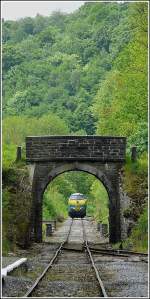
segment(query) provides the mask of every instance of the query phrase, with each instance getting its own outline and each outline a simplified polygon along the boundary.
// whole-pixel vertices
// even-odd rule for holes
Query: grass
[[[130,241],[131,241],[133,245],[133,249],[136,251],[138,251],[147,252],[148,248],[148,209],[147,205],[146,205],[143,211],[143,212],[139,218],[139,219],[136,225],[133,229],[131,234]]]
[[[132,162],[130,156],[127,156],[126,159],[126,163],[124,167],[125,173],[128,173],[129,172],[133,174],[140,175],[147,175],[148,171],[148,156],[147,152],[145,152],[134,162]]]
[[[147,253],[148,249],[148,210],[147,205],[146,205],[143,211],[136,224],[132,230],[130,237],[123,241],[122,243],[122,247],[123,249],[132,250],[138,252],[140,252]],[[113,248],[115,249],[119,249],[121,244],[121,242],[117,242],[119,243],[113,244]]]
[[[7,256],[8,254],[8,252],[12,251],[12,245],[10,241],[4,236],[3,235],[2,244],[2,254],[3,256]]]

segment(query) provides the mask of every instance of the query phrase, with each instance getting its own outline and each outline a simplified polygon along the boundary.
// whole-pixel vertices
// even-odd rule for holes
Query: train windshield
[[[70,197],[70,199],[75,199],[80,200],[81,199],[85,199],[85,196],[82,194],[72,194]]]

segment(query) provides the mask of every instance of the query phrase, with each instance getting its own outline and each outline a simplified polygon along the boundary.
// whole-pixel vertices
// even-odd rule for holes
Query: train
[[[87,200],[86,196],[81,193],[74,193],[70,195],[68,202],[68,215],[72,218],[84,218],[86,216]]]

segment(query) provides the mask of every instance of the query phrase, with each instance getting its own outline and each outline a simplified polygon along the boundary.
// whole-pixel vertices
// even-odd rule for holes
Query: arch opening
[[[45,190],[50,182],[52,181],[58,176],[64,173],[72,171],[81,171],[89,174],[94,176],[95,177],[103,184],[106,189],[108,193],[108,196],[111,191],[111,180],[110,182],[104,172],[99,169],[98,169],[90,164],[76,162],[74,163],[69,163],[61,165],[57,167],[55,167],[50,171],[48,173],[46,179],[43,184],[42,187],[43,191],[42,189],[43,194]]]
[[[44,192],[49,184],[60,175],[67,172],[80,171],[91,174],[101,182],[107,191],[109,200],[109,228],[110,242],[115,243],[120,241],[121,235],[120,205],[120,200],[118,175],[118,171],[114,163],[109,163],[109,166],[105,163],[91,162],[86,161],[82,162],[67,162],[59,162],[41,163],[36,165],[34,176],[33,189],[33,200],[34,208],[33,206],[34,213],[33,224],[33,228],[34,240],[38,242],[42,242],[42,208],[43,198]]]
[[[87,171],[75,170],[71,170],[67,171],[64,171],[60,174],[55,175],[47,185],[43,193],[42,208],[43,230],[43,240],[50,240],[46,238],[46,231],[45,222],[52,220],[62,221],[68,217],[68,199],[72,193],[80,193],[84,194],[87,199],[87,207],[86,216],[94,218],[98,225],[98,228],[102,228],[102,225],[105,224],[105,232],[107,226],[107,236],[108,238],[109,226],[109,220],[108,222],[109,214],[109,196],[107,190],[103,184],[96,176],[92,174]]]

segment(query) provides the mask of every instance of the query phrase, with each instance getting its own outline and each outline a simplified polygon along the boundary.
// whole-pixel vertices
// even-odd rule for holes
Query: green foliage
[[[15,161],[16,157],[16,146],[13,144],[10,145],[9,143],[9,145],[5,143],[3,145],[3,151],[2,162],[3,160],[2,165],[3,169],[9,169]]]
[[[60,175],[53,180],[46,190],[44,195],[43,214],[44,219],[48,219],[61,218],[66,217],[67,213],[68,199],[70,194],[78,192],[84,194],[88,199],[87,210],[87,214],[94,217],[97,221],[101,221],[104,223],[108,223],[108,207],[109,203],[108,196],[107,192],[104,186],[92,175],[85,173],[81,171],[71,171]]]
[[[127,156],[126,161],[126,163],[124,167],[125,172],[130,172],[131,174],[132,176],[132,174],[143,175],[144,177],[148,175],[148,171],[147,167],[148,161],[148,154],[147,152],[143,152],[138,159],[134,162],[131,161],[131,157],[129,156]]]
[[[31,216],[31,211],[32,203],[30,183],[27,169],[25,166],[22,168],[18,168],[18,166],[14,164],[13,166],[3,170],[3,190],[2,207],[3,211],[2,215],[2,219],[3,227],[2,225],[3,233],[3,245],[4,255],[9,250],[16,251],[16,243],[23,247],[28,246],[29,242],[29,228]],[[18,212],[19,209],[19,214]]]
[[[21,63],[25,58],[23,54],[19,49],[19,47],[16,47],[12,45],[7,44],[3,46],[3,68],[6,72],[7,71],[12,67]]]
[[[15,250],[15,246],[17,239],[22,244],[22,238],[28,242],[27,237],[29,215],[31,210],[30,203],[30,194],[27,192],[22,193],[19,186],[18,178],[16,174],[16,168],[19,174],[19,167],[24,168],[24,165],[15,163],[16,157],[16,145],[23,145],[24,148],[25,137],[28,135],[64,135],[69,133],[66,123],[62,120],[56,115],[49,113],[39,118],[35,117],[34,118],[14,116],[5,118],[4,120],[3,135],[3,185],[4,183],[3,190],[3,248],[5,255],[8,250]],[[66,207],[63,201],[63,196],[59,193],[56,192],[52,202],[48,205],[44,204],[44,215],[46,218],[50,215],[55,218],[56,216],[60,218],[66,216]],[[19,200],[21,198],[20,206],[24,205],[23,212],[17,215]],[[13,213],[15,219],[14,223],[12,223],[12,215]],[[21,221],[20,217],[24,218],[25,216],[26,221]],[[8,229],[11,223],[11,229]],[[28,196],[28,200],[26,200],[26,196]],[[11,239],[11,243],[7,240]],[[58,199],[58,204],[56,204]],[[28,213],[28,216],[25,214]],[[11,168],[13,165],[13,169]]]
[[[25,137],[28,136],[49,135],[67,135],[69,132],[66,123],[56,115],[50,113],[38,118],[32,117],[34,118],[13,116],[4,119],[3,134],[3,145],[7,144],[7,145],[11,144],[20,145],[24,143],[25,141]],[[5,152],[5,147],[4,149],[4,154]]]
[[[50,17],[45,17],[38,15],[34,18],[26,18],[15,21],[3,21],[3,145],[3,163],[6,192],[4,196],[9,197],[7,187],[13,180],[13,172],[7,177],[10,167],[15,167],[16,151],[16,145],[24,146],[25,136],[30,135],[89,135],[93,134],[127,136],[127,153],[129,154],[132,145],[136,145],[138,150],[138,161],[132,164],[129,158],[125,167],[124,186],[126,191],[133,199],[132,205],[127,214],[136,220],[140,217],[147,197],[147,82],[147,3],[102,3],[86,2],[79,10],[69,15],[58,12],[54,12]],[[66,217],[68,195],[74,192],[84,193],[89,197],[88,213],[106,224],[108,220],[108,196],[106,191],[93,176],[87,174],[70,172],[56,178],[47,189],[44,196],[43,214],[45,218]],[[4,200],[4,206],[7,206],[7,200]],[[5,246],[7,251],[7,241]],[[142,227],[138,224],[141,231]]]
[[[44,196],[43,207],[43,219],[47,220],[54,219],[60,220],[61,219],[65,218],[67,215],[67,207],[65,204],[63,195],[61,194],[51,187],[50,187],[49,191],[45,192]]]
[[[148,208],[146,204],[136,224],[132,230],[131,235],[130,237],[123,242],[123,247],[125,248],[129,248],[135,251],[140,252],[146,252],[147,254],[148,248]]]
[[[86,173],[82,171],[71,171],[69,172],[64,174],[64,178],[69,181],[72,186],[73,186],[72,191],[71,193],[76,193],[76,192],[85,194],[88,197],[90,197],[90,190],[91,186],[95,179],[93,175]],[[66,194],[67,196],[67,198],[70,194]]]
[[[6,238],[4,234],[5,234],[3,230],[3,235],[2,246],[2,250],[3,256],[7,256],[8,254],[8,252],[12,251],[12,245],[10,241]]]
[[[129,44],[122,49],[115,61],[112,70],[107,74],[105,79],[100,86],[97,94],[95,98],[95,103],[93,106],[93,114],[98,118],[97,129],[97,133],[104,135],[123,135],[128,137],[128,150],[133,144],[137,146],[139,153],[147,150],[147,92],[148,94],[147,85],[147,11],[144,3],[132,7],[131,19],[133,29],[135,25],[132,18],[136,10],[136,19],[138,19],[138,27],[136,27],[136,31],[134,37]],[[144,20],[144,25],[142,21],[142,20]]]
[[[43,17],[38,15],[34,18],[25,18],[18,21],[4,21],[3,24],[3,75],[4,82],[3,89],[3,109],[5,118],[11,115],[22,115],[40,117],[49,111],[55,113],[65,120],[71,133],[82,130],[89,134],[94,134],[95,130],[95,117],[92,115],[90,107],[98,88],[98,83],[104,79],[105,74],[112,66],[114,58],[120,50],[120,43],[122,46],[130,40],[130,33],[125,39],[123,35],[124,27],[125,23],[127,31],[129,27],[128,19],[129,15],[128,6],[115,4],[95,3],[91,3],[88,5],[83,5],[78,11],[71,15],[55,12],[49,17]],[[117,29],[118,38],[117,43],[115,39]],[[82,15],[84,17],[81,22]]]
[[[107,192],[104,186],[97,180],[95,180],[92,185],[91,188],[91,199],[90,204],[92,205],[93,209],[93,214],[95,218],[98,222],[100,222],[108,224],[108,219],[109,211],[108,206],[109,208],[109,200]],[[91,207],[90,208],[91,210]]]
[[[53,32],[51,26],[49,29],[49,27],[45,29],[46,30],[41,31],[39,35],[38,34],[38,39],[41,46],[45,46],[43,45],[48,44],[51,46],[54,42],[54,37],[52,33]]]
[[[124,189],[130,198],[131,203],[129,208],[124,212],[125,217],[126,217],[134,221],[137,221],[143,211],[143,209],[147,201],[148,197],[148,171],[147,166],[148,158],[147,153],[143,153],[140,157],[136,162],[132,162],[128,156],[124,169],[123,185]]]
[[[85,194],[88,199],[90,206],[90,200],[91,196],[90,189],[95,179],[94,176],[85,173],[81,171],[71,171],[60,175],[54,179],[51,183],[47,188],[44,194],[43,215],[44,219],[51,219],[56,218],[60,219],[67,216],[68,204],[68,199],[71,194],[77,192]]]
[[[60,175],[53,180],[46,190],[44,195],[43,214],[44,219],[52,219],[56,218],[60,219],[67,216],[68,199],[70,194],[78,192],[84,194],[88,198],[87,207],[87,215],[93,216],[97,221],[101,221],[104,223],[108,223],[108,195],[106,190],[104,186],[92,175],[85,173],[81,171],[71,171]]]
[[[137,223],[134,229],[132,230],[131,239],[133,243],[134,248],[137,250],[142,251],[146,251],[147,253],[148,247],[148,237],[147,239],[148,233],[148,208],[146,205],[143,212],[139,218]]]

